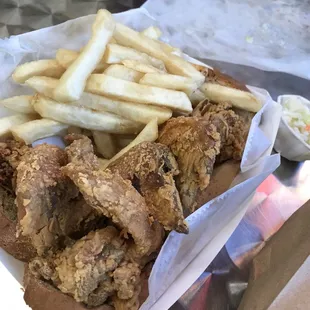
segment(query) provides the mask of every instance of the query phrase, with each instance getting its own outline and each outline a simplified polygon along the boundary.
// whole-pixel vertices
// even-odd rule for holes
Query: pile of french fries
[[[39,139],[55,135],[62,135],[68,132],[78,132],[92,135],[98,152],[102,155],[102,166],[107,167],[110,162],[118,158],[132,147],[144,141],[156,141],[158,134],[158,124],[164,123],[175,113],[190,114],[194,106],[206,97],[216,101],[229,101],[234,105],[256,113],[262,105],[252,94],[219,85],[206,82],[206,69],[203,75],[194,65],[183,59],[181,51],[159,40],[162,31],[155,27],[149,27],[140,33],[114,21],[113,17],[107,10],[99,10],[95,19],[90,40],[81,51],[58,49],[55,59],[47,59],[25,63],[17,67],[11,77],[17,83],[25,84],[36,92],[33,96],[18,96],[0,100],[3,106],[16,112],[16,115],[0,119],[0,138],[11,135],[29,145]]]

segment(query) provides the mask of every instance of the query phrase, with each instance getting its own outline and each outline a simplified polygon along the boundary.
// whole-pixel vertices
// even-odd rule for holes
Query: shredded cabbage
[[[296,98],[288,98],[284,99],[283,110],[283,116],[285,120],[288,124],[306,143],[310,144],[310,111],[307,106],[303,104],[301,100],[295,97]]]

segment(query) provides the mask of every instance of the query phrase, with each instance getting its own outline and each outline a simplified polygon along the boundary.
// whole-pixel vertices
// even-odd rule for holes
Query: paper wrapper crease
[[[280,158],[277,154],[270,156],[279,124],[281,112],[281,106],[274,102],[265,90],[252,87],[251,91],[255,94],[264,102],[264,106],[253,119],[241,165],[241,172],[234,181],[234,187],[225,193],[206,204],[187,218],[190,232],[188,236],[172,232],[167,239],[156,261],[149,279],[149,297],[140,309],[168,309],[190,286],[210,263],[235,229],[246,211],[248,203],[259,184],[279,166]],[[16,66],[21,63],[33,60],[48,58],[54,58],[57,49],[64,48],[78,50],[86,43],[90,36],[91,26],[95,17],[91,15],[73,20],[60,25],[13,37],[0,41],[0,98],[8,97],[32,92],[25,87],[16,84],[11,80],[10,76]],[[115,15],[117,20],[136,29],[141,30],[151,25],[156,25],[156,20],[150,16],[145,9],[138,9]],[[0,260],[6,267],[19,281],[22,277],[22,266],[4,252],[0,251]],[[57,143],[64,146],[59,138],[50,138],[39,142]],[[3,108],[0,111],[3,116],[13,113]]]

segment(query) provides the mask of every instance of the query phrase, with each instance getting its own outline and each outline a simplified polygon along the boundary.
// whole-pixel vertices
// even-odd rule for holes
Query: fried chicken
[[[17,213],[17,208],[15,204],[15,195],[12,193],[4,189],[0,185],[0,247],[16,258],[22,261],[27,262],[36,256],[36,251],[32,245],[31,240],[27,237],[22,236],[16,237]]]
[[[33,243],[39,255],[43,255],[47,251],[55,246],[57,247],[59,232],[53,230],[56,226],[52,224],[55,210],[59,209],[70,200],[78,195],[78,191],[72,181],[61,172],[60,168],[67,163],[67,157],[64,151],[55,146],[43,144],[32,149],[23,156],[17,168],[16,193],[16,202],[18,209],[18,218],[22,235],[31,237]]]
[[[220,135],[217,131],[216,127],[208,121],[201,117],[178,117],[169,119],[159,134],[158,142],[167,145],[175,156],[179,166],[180,172],[176,179],[182,203],[186,213],[191,213],[196,210],[197,206],[196,199],[197,195],[207,187],[209,183],[216,157],[219,153],[221,144]]]
[[[144,142],[132,148],[117,160],[111,163],[108,168],[111,172],[120,174],[123,178],[131,181],[133,185],[141,194],[144,197],[150,213],[154,219],[163,225],[166,230],[175,230],[182,233],[188,233],[188,228],[184,219],[182,206],[178,191],[175,185],[174,177],[179,173],[177,163],[173,155],[167,146],[158,143]]]
[[[75,298],[76,301],[84,303],[89,306],[98,306],[104,303],[108,297],[113,294],[119,285],[114,285],[112,275],[123,259],[125,255],[127,247],[118,230],[111,226],[89,233],[88,235],[77,241],[72,246],[68,246],[65,250],[54,255],[54,257],[44,258],[37,258],[30,263],[29,267],[32,273],[37,277],[42,277],[46,280],[50,281],[63,292]]]
[[[202,117],[214,124],[221,137],[221,148],[220,153],[217,157],[217,162],[223,162],[230,159],[241,160],[252,118],[254,113],[233,109],[231,103],[215,103],[206,99],[200,103],[193,111],[193,116],[198,117]]]
[[[134,238],[137,253],[141,255],[146,255],[151,253],[154,234],[148,214],[148,210],[144,199],[131,184],[131,182],[122,178],[119,174],[100,170],[98,160],[94,153],[93,147],[90,139],[84,136],[71,135],[67,137],[67,141],[74,141],[66,149],[69,160],[69,164],[61,169],[65,174],[70,177],[79,189],[87,203],[100,213],[109,218],[124,231],[125,235],[128,232]]]
[[[10,191],[14,191],[15,185],[15,172],[18,165],[23,155],[28,152],[30,148],[24,144],[20,142],[13,140],[8,140],[5,142],[1,142],[0,145],[0,186],[4,187]]]

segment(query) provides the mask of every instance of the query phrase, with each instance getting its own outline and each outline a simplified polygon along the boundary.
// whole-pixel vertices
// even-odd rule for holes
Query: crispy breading
[[[17,208],[15,204],[15,195],[12,193],[4,189],[0,185],[0,247],[17,259],[27,262],[36,256],[36,251],[31,244],[31,240],[27,237],[22,236],[16,237],[17,212]]]
[[[81,239],[77,241],[71,246],[66,247],[62,252],[59,252],[52,257],[46,258],[37,258],[30,263],[29,267],[32,273],[37,277],[42,277],[47,280],[51,281],[64,293],[71,295],[77,302],[83,302],[89,306],[97,306],[103,304],[109,296],[115,292],[115,288],[112,279],[113,272],[118,266],[124,258],[126,251],[126,245],[124,240],[119,236],[120,232],[111,225],[105,228],[91,232]]]
[[[99,163],[97,158],[94,154],[93,146],[90,139],[84,136],[71,135],[66,139],[73,141],[66,149],[69,160],[69,164],[61,169],[65,174],[70,177],[79,189],[87,203],[105,216],[112,219],[113,222],[126,232],[130,233],[135,242],[139,254],[144,255],[149,254],[152,247],[152,241],[153,233],[147,207],[144,199],[131,184],[131,182],[122,178],[119,174],[112,174],[111,172],[99,170]]]
[[[217,131],[216,127],[208,121],[201,117],[179,117],[168,120],[159,135],[158,142],[169,146],[172,152],[176,157],[181,174],[177,178],[177,186],[179,190],[185,213],[191,213],[198,207],[196,201],[197,195],[207,187],[209,183],[216,157],[219,153],[221,144],[220,135]]]
[[[148,142],[143,142],[131,149],[117,160],[109,165],[108,169],[113,173],[119,173],[125,179],[129,179],[133,185],[142,195],[145,199],[146,203],[153,218],[163,225],[166,230],[175,230],[182,233],[188,233],[188,228],[184,219],[182,206],[178,191],[175,185],[174,177],[179,174],[177,163],[173,155],[167,146],[158,143]]]
[[[206,99],[200,103],[193,111],[193,116],[204,118],[216,126],[217,129],[221,136],[221,148],[220,153],[217,158],[217,162],[222,162],[230,159],[241,160],[252,118],[254,113],[233,109],[231,104],[223,102],[221,103],[215,103]]]
[[[4,187],[10,191],[14,191],[15,185],[15,176],[16,178],[15,172],[18,165],[23,155],[28,152],[30,148],[23,143],[12,140],[8,140],[5,142],[1,142],[0,145],[0,186]]]
[[[51,248],[57,245],[58,239],[57,235],[53,233],[49,225],[53,216],[54,211],[70,200],[78,195],[78,191],[72,181],[61,172],[60,167],[67,163],[67,157],[65,152],[59,148],[52,145],[42,144],[32,149],[23,156],[17,168],[16,195],[16,202],[18,209],[18,218],[22,235],[31,237],[39,255],[41,255]]]
[[[140,277],[141,271],[140,267],[137,263],[131,262],[123,262],[113,273],[114,285],[117,292],[117,297],[121,299],[128,299],[132,298],[137,290],[137,288],[140,284]]]

